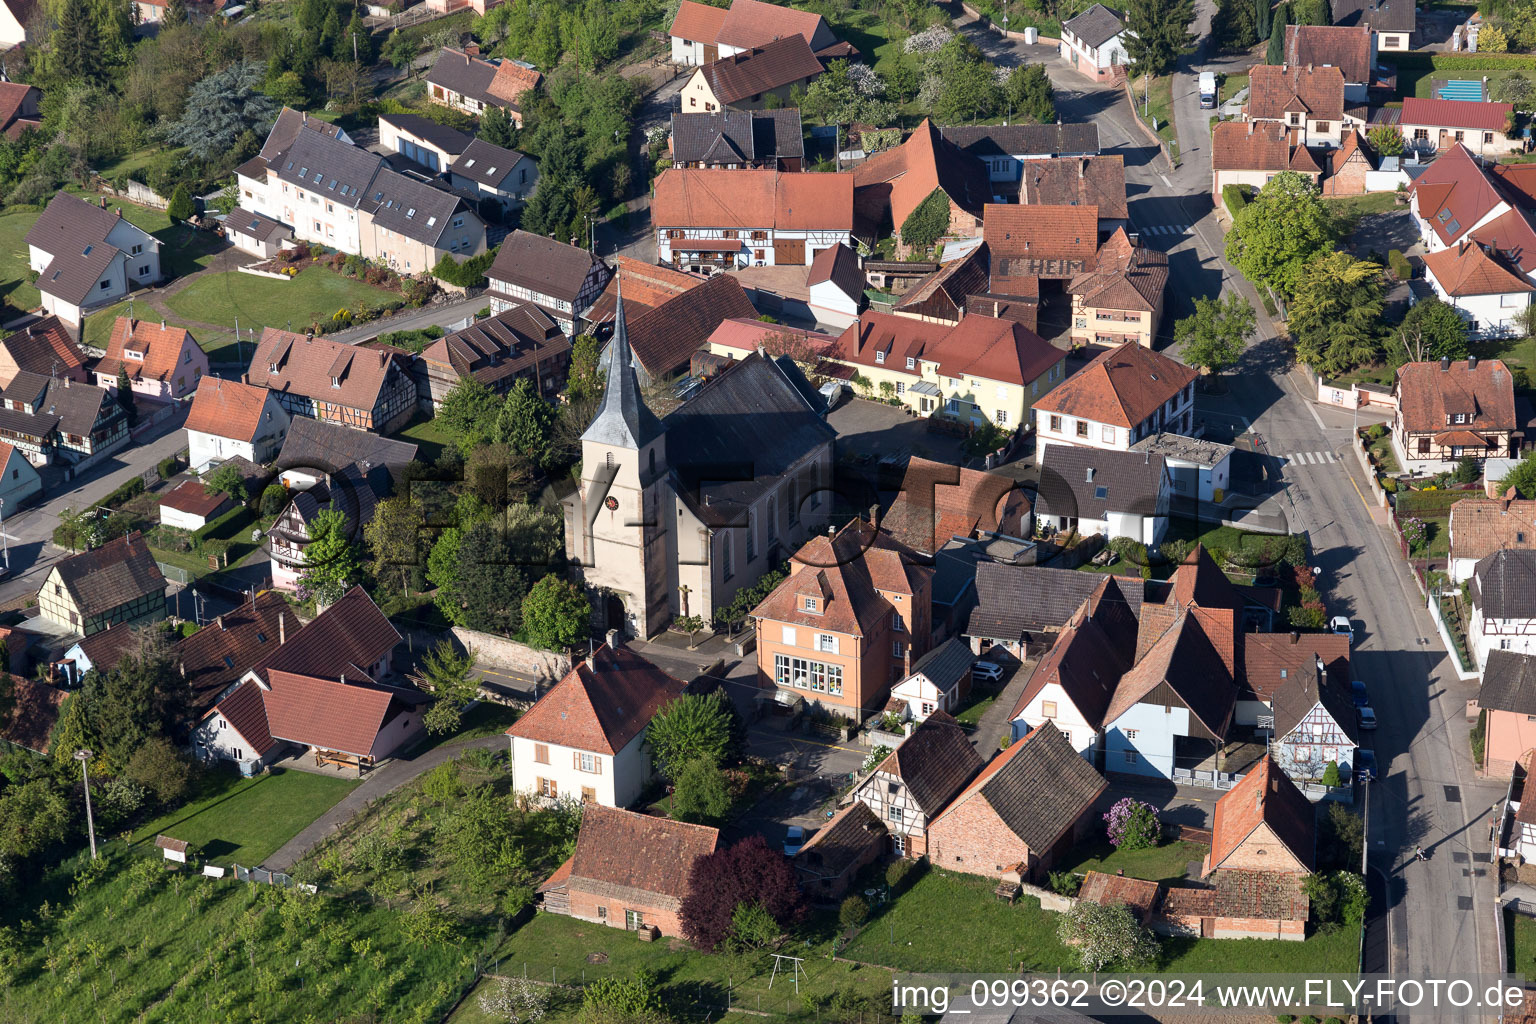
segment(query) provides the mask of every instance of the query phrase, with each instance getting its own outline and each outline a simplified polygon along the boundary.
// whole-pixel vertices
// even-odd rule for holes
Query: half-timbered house
[[[488,283],[487,295],[492,313],[499,313],[524,303],[533,303],[551,317],[566,335],[573,337],[587,330],[585,315],[603,293],[612,275],[610,268],[592,253],[579,247],[518,229],[512,232],[502,243],[491,266],[486,272]]]
[[[41,615],[86,636],[113,627],[123,627],[161,620],[166,617],[165,597],[166,581],[138,530],[89,551],[78,553],[55,563],[36,594]]]
[[[854,178],[847,174],[783,173],[771,170],[671,169],[657,179],[651,217],[657,232],[659,261],[682,269],[707,272],[753,266],[791,265],[808,267],[819,251],[837,244],[852,245]]]
[[[1245,635],[1241,653],[1241,688],[1233,721],[1256,728],[1269,739],[1270,752],[1279,766],[1294,779],[1321,780],[1329,764],[1352,765],[1356,741],[1356,718],[1350,691],[1349,637],[1331,634],[1255,633]]]
[[[313,539],[313,528],[321,512],[338,511],[344,516],[346,535],[352,538],[362,537],[362,528],[372,519],[377,503],[375,492],[359,465],[351,464],[336,473],[331,473],[305,490],[296,491],[276,520],[268,534],[273,586],[280,590],[296,591],[306,566],[305,550]]]
[[[852,793],[852,798],[865,803],[891,834],[891,851],[899,856],[922,857],[928,854],[928,825],[983,768],[983,762],[959,724],[948,713],[937,710],[897,747]]]
[[[564,389],[572,345],[553,319],[539,307],[530,302],[512,304],[489,319],[479,320],[464,329],[438,339],[421,352],[413,365],[417,381],[418,402],[423,411],[437,411],[450,390],[466,377],[473,377],[499,395],[507,394],[519,379],[530,378],[539,394],[554,400]]]
[[[417,399],[415,382],[398,355],[388,350],[361,348],[314,336],[267,327],[256,349],[244,382],[267,387],[290,415],[319,419],[362,430],[388,434],[405,424],[416,411]]]
[[[1518,654],[1536,654],[1536,550],[1509,548],[1503,548],[1478,560],[1473,570],[1470,591],[1472,615],[1467,638],[1469,650],[1480,670],[1487,666],[1491,652],[1496,650]]]

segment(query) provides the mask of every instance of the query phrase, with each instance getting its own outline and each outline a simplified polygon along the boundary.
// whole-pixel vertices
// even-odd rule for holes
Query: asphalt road
[[[1251,287],[1223,260],[1224,234],[1212,206],[1208,122],[1211,111],[1200,110],[1196,85],[1199,71],[1222,71],[1245,61],[1205,58],[1203,51],[1181,60],[1173,90],[1181,163],[1172,168],[1134,119],[1122,90],[1097,87],[1056,61],[1047,61],[1062,121],[1096,121],[1103,151],[1124,154],[1130,215],[1144,243],[1170,253],[1171,290],[1159,344],[1167,344],[1174,321],[1190,309],[1193,298],[1238,290],[1259,312],[1260,327],[1224,398],[1201,397],[1202,415],[1223,416],[1262,435],[1270,453],[1333,452],[1335,462],[1275,464],[1294,530],[1309,532],[1330,614],[1348,614],[1358,631],[1353,665],[1370,690],[1380,723],[1373,737],[1381,778],[1370,791],[1370,858],[1373,886],[1386,891],[1385,928],[1368,936],[1367,957],[1398,974],[1420,978],[1498,970],[1495,925],[1497,880],[1486,857],[1490,809],[1504,790],[1474,777],[1464,709],[1477,684],[1461,682],[1450,668],[1422,598],[1386,526],[1373,519],[1362,472],[1349,450],[1352,421],[1337,410],[1320,409],[1306,399],[1301,371],[1292,374],[1290,347],[1281,342]],[[969,25],[966,30],[998,64],[1025,62],[1040,53]],[[1195,32],[1207,34],[1212,3],[1200,0]],[[1416,843],[1432,854],[1425,864],[1411,860]]]

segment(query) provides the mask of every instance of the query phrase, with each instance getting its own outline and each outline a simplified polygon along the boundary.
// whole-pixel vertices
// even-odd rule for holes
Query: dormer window
[[[907,357],[905,363],[907,369],[912,371],[915,367],[915,358],[911,357]]]
[[[340,385],[340,380],[339,376],[331,376],[331,387],[334,389],[339,389]]]
[[[885,361],[885,352],[881,351],[877,351],[875,354],[875,361],[877,365],[883,365]]]
[[[1466,418],[1464,413],[1456,413],[1455,416],[1455,424],[1461,424],[1465,423]]]
[[[815,613],[819,611],[818,606],[818,602],[816,598],[812,596],[806,596],[803,601],[804,607],[804,611]]]
[[[269,365],[269,374],[276,374],[278,371],[278,366],[276,362],[270,362]]]
[[[144,357],[143,353],[139,351],[125,349],[124,354],[127,359],[143,361]]]

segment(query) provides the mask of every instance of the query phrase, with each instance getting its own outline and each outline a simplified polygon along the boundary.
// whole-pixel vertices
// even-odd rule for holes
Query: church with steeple
[[[582,436],[581,485],[563,500],[567,556],[593,604],[595,626],[635,637],[653,637],[681,616],[699,616],[709,623],[737,592],[783,562],[811,533],[824,532],[832,506],[833,434],[793,369],[755,353],[724,368],[663,420],[652,414],[642,395],[628,338],[620,283],[614,334],[604,355],[605,389],[597,414]]]

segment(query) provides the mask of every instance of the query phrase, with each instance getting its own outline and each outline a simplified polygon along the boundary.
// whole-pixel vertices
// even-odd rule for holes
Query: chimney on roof
[[[186,677],[186,671],[184,662],[180,662],[179,665],[180,674],[183,679],[187,678]]]
[[[1089,161],[1090,160],[1086,157],[1079,159],[1079,179],[1082,180],[1085,176],[1086,171]]]
[[[1449,371],[1451,361],[1449,356],[1442,356],[1440,363],[1440,367],[1442,371]]]
[[[475,57],[479,55],[479,47],[477,43],[473,42],[469,42],[464,45],[464,52],[467,57]]]
[[[605,642],[611,652],[616,649],[619,644],[620,638],[618,629],[608,629],[605,635]]]
[[[220,631],[224,631],[226,628],[223,621],[223,615],[221,614],[216,617],[216,622],[220,630]]]
[[[1090,466],[1085,469],[1085,482],[1092,482],[1095,474],[1095,468]]]
[[[118,219],[122,219],[122,209],[120,205],[114,208],[115,215]]]
[[[1469,355],[1467,361],[1467,369],[1471,371],[1475,370],[1477,366],[1477,357],[1474,355]]]
[[[285,630],[286,612],[280,612],[278,625],[279,639],[280,646],[285,643]]]
[[[101,209],[105,210],[107,205],[105,196],[101,196],[98,201]]]
[[[869,522],[872,527],[878,527],[878,513],[879,509],[877,504],[872,504],[869,509]]]
[[[1299,631],[1292,631],[1290,635],[1291,644],[1295,645],[1299,643]]]
[[[166,327],[166,322],[164,318],[162,318],[161,325],[163,331]]]

